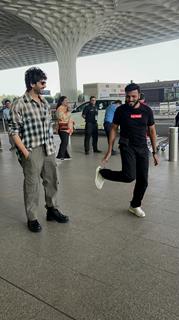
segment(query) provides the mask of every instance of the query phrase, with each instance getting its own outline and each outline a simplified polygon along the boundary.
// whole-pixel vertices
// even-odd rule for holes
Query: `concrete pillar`
[[[66,49],[65,48],[61,48],[58,53],[57,55],[57,59],[59,67],[60,86],[61,90],[60,89],[61,95],[64,95],[68,97],[69,101],[77,101],[77,83],[76,70],[76,66],[77,52],[75,55],[74,51],[70,50],[70,48]]]

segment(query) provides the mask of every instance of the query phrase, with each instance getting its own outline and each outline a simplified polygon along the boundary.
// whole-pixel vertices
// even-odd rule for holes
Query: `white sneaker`
[[[100,173],[99,171],[101,171],[99,170],[103,168],[100,166],[98,166],[96,170],[95,182],[97,189],[100,189],[98,190],[102,189],[104,183],[104,179]]]
[[[139,207],[134,208],[130,206],[128,210],[130,210],[128,211],[136,215],[137,216],[143,218],[141,217],[145,217],[145,212],[141,209],[143,208]]]

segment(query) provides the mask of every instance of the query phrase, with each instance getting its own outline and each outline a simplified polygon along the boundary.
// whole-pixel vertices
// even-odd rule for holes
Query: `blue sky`
[[[83,84],[87,83],[106,82],[128,83],[131,79],[136,82],[150,82],[158,80],[179,80],[179,40],[176,40],[154,45],[118,51],[97,55],[80,58],[77,59],[77,85],[79,90],[83,91]],[[25,67],[0,71],[0,95],[7,94],[22,95],[25,89],[24,78],[24,72],[29,67]],[[46,72],[48,77],[47,88],[51,90],[52,95],[60,91],[60,88],[57,62],[42,64],[37,65],[40,67]]]

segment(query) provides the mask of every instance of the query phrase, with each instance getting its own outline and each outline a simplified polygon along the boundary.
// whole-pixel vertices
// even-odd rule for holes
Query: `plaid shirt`
[[[31,98],[27,91],[23,96],[16,100],[11,110],[11,119],[12,123],[10,135],[19,135],[23,143],[28,150],[31,150],[36,147],[44,145],[45,146],[46,154],[49,155],[55,153],[55,147],[53,139],[53,135],[52,120],[51,116],[50,107],[48,103],[45,99],[40,96],[41,104],[39,104]],[[21,154],[18,150],[18,156],[21,160]]]

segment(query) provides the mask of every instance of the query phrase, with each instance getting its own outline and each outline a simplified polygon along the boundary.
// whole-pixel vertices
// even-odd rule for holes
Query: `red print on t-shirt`
[[[131,117],[133,119],[137,119],[142,118],[142,114],[131,114],[130,118]]]

